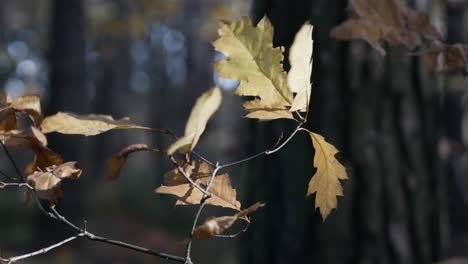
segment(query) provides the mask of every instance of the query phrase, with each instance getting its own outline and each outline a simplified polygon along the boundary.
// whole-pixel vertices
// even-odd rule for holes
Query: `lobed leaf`
[[[337,207],[337,196],[342,196],[343,192],[340,180],[348,179],[345,167],[334,157],[339,152],[334,146],[327,142],[323,136],[311,132],[310,135],[315,151],[314,162],[314,167],[318,168],[310,181],[308,189],[307,196],[316,193],[315,203],[315,207],[320,209],[323,219],[325,220],[333,209]]]
[[[57,166],[53,166],[49,167],[44,171],[37,171],[27,177],[27,183],[32,186],[35,190],[39,198],[46,200],[50,202],[52,206],[55,206],[59,198],[62,196],[63,192],[60,186],[61,181],[64,179],[78,179],[81,174],[81,170],[76,167],[76,162],[67,162]]]
[[[288,109],[293,101],[293,95],[288,88],[287,81],[287,76],[282,66],[283,59],[282,48],[273,48],[273,27],[266,16],[254,27],[250,19],[245,16],[231,23],[226,22],[222,22],[218,31],[220,37],[213,43],[216,50],[226,55],[227,58],[219,61],[215,63],[215,70],[224,78],[239,80],[240,84],[235,93],[241,96],[249,96],[256,97],[256,100],[247,101],[243,107],[250,113],[260,112],[246,116],[250,118],[257,118],[261,120],[267,120],[281,118],[285,118],[293,119],[292,114],[287,114],[283,113],[280,115],[270,114],[265,117],[263,113],[273,111]]]
[[[192,205],[199,204],[203,196],[202,192],[191,184],[178,169],[174,169],[164,175],[164,184],[155,190],[156,193],[169,194],[177,196],[178,198],[176,205]],[[228,173],[224,173],[216,176],[209,190],[212,195],[206,202],[211,205],[235,209],[240,211],[241,205],[236,196],[237,196],[236,190],[232,186]],[[207,186],[214,168],[204,161],[196,160],[190,164],[186,164],[182,167],[184,171],[193,181],[201,186]]]
[[[400,0],[350,0],[350,5],[353,11],[352,17],[332,30],[331,36],[337,39],[342,40],[362,39],[367,42],[383,56],[386,52],[380,44],[385,41],[393,46],[398,45],[403,45],[413,50],[424,39],[428,39],[440,41],[442,38],[439,33],[431,24],[427,15],[419,11],[409,8]]]

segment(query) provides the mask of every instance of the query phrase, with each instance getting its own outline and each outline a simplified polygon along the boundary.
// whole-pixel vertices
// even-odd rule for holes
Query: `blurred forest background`
[[[422,59],[402,48],[389,48],[384,58],[363,41],[341,42],[329,38],[329,31],[347,18],[347,0],[197,0],[2,0],[0,6],[0,81],[4,93],[14,97],[32,93],[42,95],[46,116],[61,111],[110,114],[116,118],[128,116],[139,125],[170,129],[181,135],[195,98],[216,83],[226,90],[222,107],[210,122],[197,150],[213,161],[230,162],[269,148],[284,130],[286,134],[294,128],[288,121],[260,123],[242,118],[241,99],[231,93],[237,82],[220,79],[213,71],[212,62],[223,57],[214,52],[211,43],[216,37],[217,22],[222,19],[231,20],[248,14],[257,22],[266,14],[275,26],[275,44],[289,47],[297,30],[308,19],[314,24],[314,63],[310,123],[313,130],[319,132],[342,151],[339,157],[346,165],[350,178],[345,184],[345,197],[339,199],[338,209],[323,223],[311,197],[305,199],[307,184],[312,174],[313,149],[306,134],[298,136],[277,155],[257,159],[229,170],[243,205],[265,200],[269,205],[256,213],[250,231],[234,240],[218,239],[196,242],[193,250],[196,263],[341,263],[430,263],[468,256],[468,80],[460,74],[429,73],[424,67]],[[86,220],[89,229],[109,237],[176,254],[181,254],[196,208],[174,208],[172,197],[156,194],[152,191],[162,183],[162,174],[172,168],[166,159],[153,153],[138,153],[129,159],[118,182],[105,183],[107,160],[127,144],[142,143],[165,149],[172,141],[170,137],[146,131],[112,131],[95,137],[51,135],[50,147],[63,155],[66,160],[78,160],[83,171],[80,181],[65,183],[66,193],[57,208],[76,224]],[[24,196],[14,189],[0,192],[0,253],[4,256],[24,253],[46,246],[70,235],[66,227],[58,226],[43,217],[33,205],[24,206]],[[81,240],[34,259],[29,259],[26,263],[171,263],[163,260],[106,245]],[[408,0],[410,7],[425,11],[450,43],[468,43],[468,0]],[[0,155],[0,169],[12,172],[12,168],[4,155]],[[209,208],[202,216],[220,215],[224,210]],[[23,167],[28,157],[16,154],[15,158]]]

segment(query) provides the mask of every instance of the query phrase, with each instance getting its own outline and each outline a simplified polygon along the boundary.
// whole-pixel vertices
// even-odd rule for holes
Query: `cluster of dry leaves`
[[[350,18],[332,30],[331,36],[337,39],[342,40],[363,39],[381,54],[384,55],[385,51],[381,44],[385,42],[392,46],[403,45],[410,49],[421,47],[420,53],[424,55],[425,63],[428,69],[432,71],[439,71],[450,72],[461,71],[468,74],[468,45],[464,44],[446,44],[441,35],[431,23],[429,18],[425,13],[410,8],[401,0],[349,0],[351,12]]]
[[[216,50],[225,54],[227,58],[216,63],[215,67],[222,77],[240,80],[240,86],[235,90],[236,95],[254,97],[243,104],[248,117],[266,121],[283,118],[297,121],[297,127],[291,138],[297,131],[306,131],[310,136],[315,152],[314,165],[317,169],[310,182],[307,195],[316,194],[315,201],[325,219],[333,208],[337,207],[337,196],[343,195],[340,180],[347,179],[346,170],[335,157],[338,151],[320,135],[309,131],[302,127],[307,119],[311,91],[312,55],[312,25],[306,23],[297,34],[288,59],[292,67],[288,73],[283,68],[283,48],[273,46],[273,28],[266,16],[255,27],[247,16],[231,23],[223,22],[220,26],[219,33],[220,37],[213,43]],[[202,94],[197,100],[186,123],[184,135],[180,137],[164,152],[143,144],[129,145],[109,160],[108,180],[115,180],[119,178],[122,168],[130,154],[141,151],[152,151],[164,153],[172,160],[175,168],[164,175],[164,184],[155,189],[156,193],[173,195],[177,197],[176,205],[186,205],[207,204],[236,210],[232,215],[212,218],[193,230],[192,239],[203,239],[221,234],[238,220],[249,221],[248,214],[265,205],[259,202],[245,209],[242,208],[228,174],[224,172],[217,174],[222,167],[192,154],[209,120],[222,104],[222,92],[217,86]],[[50,202],[50,206],[55,206],[63,194],[61,182],[66,179],[78,179],[82,173],[74,161],[65,162],[61,155],[48,147],[46,134],[54,132],[64,134],[95,136],[114,129],[138,129],[164,131],[135,125],[127,118],[116,120],[110,116],[93,114],[85,115],[62,112],[43,118],[39,96],[27,95],[13,100],[6,98],[0,112],[0,138],[7,149],[15,151],[31,151],[35,157],[25,169],[26,179],[10,179],[20,182],[24,182],[34,189],[40,199]],[[2,182],[0,187],[7,186]]]

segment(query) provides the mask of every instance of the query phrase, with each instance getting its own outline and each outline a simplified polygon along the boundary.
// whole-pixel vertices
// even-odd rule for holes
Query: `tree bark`
[[[444,234],[444,179],[437,151],[437,145],[441,130],[440,113],[440,90],[434,77],[423,70],[420,57],[408,56],[408,51],[400,48],[388,49],[388,54],[384,58],[362,41],[339,42],[329,37],[330,30],[346,18],[346,3],[342,1],[317,0],[313,1],[294,1],[267,0],[256,2],[254,9],[256,21],[266,13],[275,27],[275,44],[289,47],[301,24],[310,19],[314,25],[314,64],[312,76],[313,84],[309,125],[312,130],[323,135],[340,150],[339,159],[345,163],[350,179],[344,183],[344,198],[339,198],[338,207],[323,224],[314,205],[314,195],[305,200],[307,184],[314,172],[312,165],[312,144],[306,135],[297,138],[277,155],[263,161],[255,161],[248,171],[249,179],[243,187],[251,190],[246,194],[268,202],[268,207],[255,218],[255,224],[242,242],[244,255],[243,263],[427,263],[440,259],[442,252],[441,238]],[[259,138],[272,138],[273,132],[286,128],[282,122],[275,122],[255,130],[256,140],[254,151],[269,146]]]

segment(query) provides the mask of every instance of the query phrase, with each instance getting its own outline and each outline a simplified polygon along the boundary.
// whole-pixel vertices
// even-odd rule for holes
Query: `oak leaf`
[[[35,190],[39,198],[46,200],[50,202],[52,206],[55,206],[58,200],[62,195],[62,190],[60,184],[63,179],[78,179],[81,174],[81,170],[76,167],[76,162],[67,162],[57,166],[53,166],[49,167],[44,171],[37,171],[27,177],[27,183],[32,186]]]
[[[174,169],[164,175],[164,184],[155,190],[156,193],[169,194],[177,196],[178,198],[176,205],[192,205],[199,204],[204,194],[198,189],[192,185],[178,169]],[[224,173],[216,176],[209,190],[212,195],[206,202],[211,205],[235,209],[236,210],[240,210],[241,204],[236,198],[237,194],[235,189],[233,188],[228,174]],[[187,163],[182,167],[187,176],[188,176],[196,183],[203,187],[207,185],[211,177],[214,168],[204,161],[195,160],[190,164]]]
[[[88,136],[93,136],[115,129],[137,129],[152,130],[149,128],[135,125],[127,117],[119,120],[115,120],[109,115],[92,114],[88,115],[81,115],[73,113],[64,112],[60,112],[54,115],[46,117],[41,124],[41,128],[44,133],[58,132],[64,134],[72,134]]]
[[[331,32],[331,36],[337,39],[342,40],[362,39],[367,42],[383,56],[386,52],[380,44],[385,41],[393,46],[398,45],[403,45],[412,50],[421,43],[422,39],[427,39],[440,41],[442,38],[435,28],[431,25],[428,17],[424,13],[412,9],[407,6],[400,0],[350,0],[349,2],[353,13],[351,18],[334,28]]]
[[[191,239],[198,239],[196,240],[206,239],[218,235],[222,234],[225,230],[231,227],[237,220],[241,219],[245,219],[246,216],[264,206],[266,205],[258,202],[246,209],[241,211],[233,216],[225,216],[208,219],[205,223],[199,226],[195,229]]]
[[[272,43],[273,39],[273,27],[266,16],[254,27],[250,19],[245,16],[231,23],[225,22],[221,22],[220,27],[218,31],[219,37],[213,44],[216,50],[226,55],[226,59],[215,62],[215,70],[219,73],[221,77],[240,81],[240,85],[235,91],[236,95],[255,97],[255,99],[244,103],[244,108],[251,113],[263,111],[255,114],[247,115],[247,117],[271,120],[269,119],[286,118],[293,119],[292,114],[287,114],[283,112],[278,115],[271,113],[264,118],[263,113],[272,111],[283,110],[288,110],[293,101],[293,95],[288,88],[287,81],[287,76],[283,68],[282,64],[284,56],[280,47],[274,48]]]
[[[289,58],[291,68],[288,74],[288,86],[292,93],[296,93],[296,95],[290,109],[291,112],[297,111],[306,112],[308,108],[311,91],[311,84],[310,80],[312,71],[312,59],[313,45],[312,34],[313,26],[308,22],[304,24],[296,35],[293,43],[290,49]]]
[[[348,179],[345,167],[334,157],[339,152],[335,147],[326,141],[324,137],[318,134],[311,132],[310,135],[315,151],[314,160],[314,165],[317,169],[309,183],[307,195],[308,196],[316,192],[315,203],[315,208],[319,208],[323,218],[325,220],[333,209],[337,207],[337,196],[342,196],[343,192],[340,180]]]
[[[146,144],[134,144],[129,146],[128,146],[123,149],[110,159],[108,165],[108,174],[107,179],[110,180],[116,180],[120,175],[122,169],[127,159],[128,155],[135,152],[144,151],[159,151],[156,149],[148,147]]]
[[[217,110],[221,104],[222,99],[222,95],[221,91],[218,87],[214,87],[199,97],[196,102],[192,110],[186,125],[185,130],[184,136],[180,138],[174,143],[169,147],[167,151],[168,155],[172,155],[174,152],[178,151],[185,154],[189,152],[194,149],[206,127],[208,121],[211,117]]]

